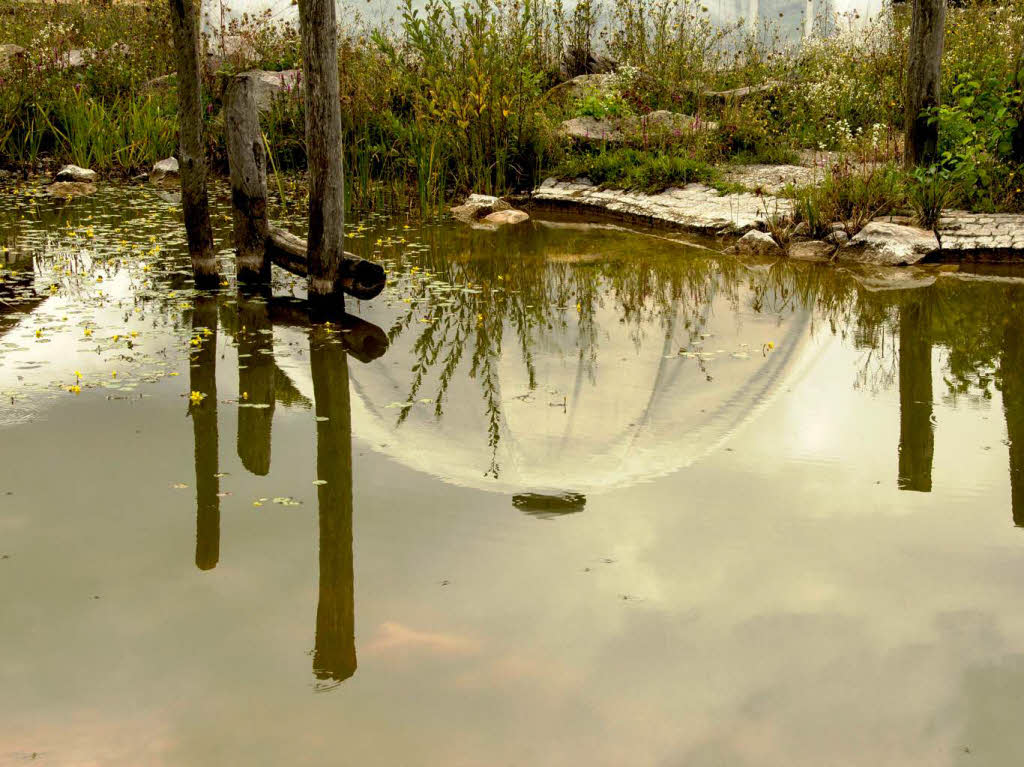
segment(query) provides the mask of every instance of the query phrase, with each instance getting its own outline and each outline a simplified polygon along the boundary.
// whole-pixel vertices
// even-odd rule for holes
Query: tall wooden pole
[[[910,33],[905,106],[905,145],[904,160],[908,166],[932,163],[937,156],[938,142],[938,125],[929,123],[927,114],[921,113],[940,105],[941,65],[944,43],[944,26],[946,10],[946,0],[914,0]]]
[[[331,297],[331,309],[343,310],[343,298],[338,284],[339,268],[343,259],[344,191],[341,120],[339,94],[336,21],[334,0],[299,0],[306,116],[307,153],[310,186],[307,249],[309,300],[315,304]]]
[[[225,109],[225,133],[228,156],[232,197],[237,276],[240,283],[267,285],[270,281],[270,263],[265,244],[268,236],[266,154],[259,122],[254,83],[249,75],[242,74],[234,77],[227,89]]]
[[[184,220],[196,287],[205,288],[216,287],[219,282],[208,206],[207,187],[207,167],[203,137],[200,68],[199,2],[195,0],[170,0],[171,17],[177,58],[177,86],[179,106],[178,114],[180,141],[180,171]]]

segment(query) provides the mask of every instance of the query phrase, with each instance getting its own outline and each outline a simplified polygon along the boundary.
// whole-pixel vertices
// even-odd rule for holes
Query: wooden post
[[[227,88],[225,111],[225,129],[232,195],[237,276],[240,283],[267,285],[270,280],[270,262],[266,254],[265,243],[268,231],[266,155],[259,122],[254,90],[255,86],[250,76],[244,74],[234,77]]]
[[[307,158],[309,171],[309,221],[307,242],[308,276],[308,296],[312,303],[324,303],[323,298],[332,297],[329,308],[342,312],[345,302],[337,283],[339,266],[343,258],[344,204],[344,186],[342,152],[342,136],[338,78],[337,33],[334,0],[299,0],[306,113]]]
[[[927,306],[912,299],[900,307],[899,334],[900,436],[898,462],[898,487],[902,490],[930,492],[932,488],[932,469],[934,449],[934,434],[932,420],[933,405],[930,324],[930,313]]]
[[[200,65],[199,3],[194,0],[170,0],[171,19],[177,58],[177,75],[180,170],[184,223],[196,286],[200,288],[215,288],[219,282],[208,206],[205,147],[203,139]]]
[[[320,533],[319,568],[319,599],[317,607],[313,670],[317,679],[337,683],[353,676],[357,666],[354,632],[354,596],[351,416],[347,357],[337,333],[320,325],[312,330],[310,336],[310,363],[314,389],[317,439],[317,479],[326,482],[317,487]]]
[[[1024,163],[1024,100],[1018,105],[1017,116],[1018,123],[1014,131],[1012,138],[1012,154],[1015,161],[1019,163]],[[1015,73],[1015,80],[1017,88],[1024,90],[1024,39],[1022,39],[1017,57],[1017,63]]]
[[[217,346],[217,307],[215,298],[201,295],[196,297],[192,318],[193,338],[201,339],[190,360],[190,390],[206,396],[199,402],[190,402],[189,413],[193,423],[195,480],[197,509],[195,563],[200,570],[214,569],[219,561],[220,520],[219,495],[219,448],[217,410],[216,368]]]
[[[929,124],[927,115],[921,113],[940,105],[941,65],[944,43],[944,25],[946,9],[946,0],[914,0],[910,33],[905,112],[905,164],[911,166],[932,163],[937,156],[938,144],[938,129],[936,124]]]
[[[237,343],[239,356],[238,381],[239,395],[242,399],[238,407],[237,452],[244,467],[253,474],[263,476],[268,475],[271,465],[272,424],[275,407],[276,379],[276,367],[273,354],[273,335],[267,304],[263,300],[240,298],[238,305],[238,323]]]

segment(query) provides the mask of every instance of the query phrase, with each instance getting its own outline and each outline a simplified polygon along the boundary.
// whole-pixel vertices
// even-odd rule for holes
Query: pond
[[[1024,689],[1024,625],[1017,586],[1024,581],[1024,271],[1005,266],[918,269],[898,284],[827,265],[741,260],[667,234],[553,217],[499,232],[373,216],[350,222],[348,248],[387,267],[389,287],[373,302],[349,301],[347,321],[311,327],[301,307],[302,285],[277,273],[273,298],[240,296],[232,286],[230,248],[221,253],[229,287],[213,295],[192,290],[177,204],[149,190],[104,187],[92,197],[60,201],[24,184],[0,193],[0,541],[0,762],[70,765],[897,765],[1010,765],[1024,762],[1017,718]],[[213,205],[218,243],[230,243],[227,198],[220,189]]]

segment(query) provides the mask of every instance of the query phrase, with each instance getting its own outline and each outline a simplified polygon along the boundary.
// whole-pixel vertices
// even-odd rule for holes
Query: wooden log
[[[233,210],[237,276],[240,283],[267,285],[270,280],[270,261],[267,257],[265,244],[268,228],[266,155],[259,122],[255,94],[255,83],[250,75],[242,74],[233,78],[227,87],[225,113],[225,129],[230,175]]]
[[[381,265],[359,258],[351,253],[343,252],[336,268],[335,284],[339,290],[361,300],[369,300],[380,294],[386,283],[386,273]],[[299,276],[308,277],[307,241],[273,225],[269,225],[266,244],[269,257],[273,263],[290,272]],[[310,298],[314,299],[311,291]]]
[[[944,25],[946,9],[946,0],[914,0],[910,33],[905,108],[905,145],[904,162],[909,166],[928,164],[936,159],[938,148],[938,124],[929,123],[927,111],[940,105],[941,71],[941,61],[944,44]]]
[[[306,117],[307,159],[309,171],[309,210],[307,252],[309,300],[314,304],[329,296],[336,296],[343,310],[342,288],[339,282],[344,255],[343,244],[344,218],[344,186],[342,156],[342,131],[339,94],[335,0],[299,0]]]
[[[201,97],[200,64],[199,3],[195,0],[169,0],[178,69],[178,103],[180,172],[184,221],[195,283],[198,288],[213,288],[219,284],[209,212],[207,190],[207,167],[202,126],[203,118]]]

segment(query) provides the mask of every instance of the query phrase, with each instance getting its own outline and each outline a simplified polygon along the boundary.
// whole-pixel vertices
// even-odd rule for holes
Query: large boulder
[[[772,236],[764,232],[754,229],[752,229],[739,239],[736,245],[736,252],[745,255],[768,256],[782,255],[782,249]]]
[[[455,218],[465,223],[474,223],[496,212],[511,210],[511,204],[497,197],[479,194],[471,194],[462,205],[452,207],[450,211]]]
[[[54,177],[55,182],[93,182],[97,180],[97,173],[93,170],[70,164],[62,167]]]
[[[169,157],[155,163],[149,175],[150,182],[156,184],[164,184],[175,181],[180,175],[179,164],[176,158]]]
[[[707,131],[717,129],[717,123],[703,120],[689,115],[661,110],[641,116],[599,119],[589,116],[574,117],[563,122],[560,127],[560,132],[563,136],[577,140],[616,143],[644,137],[672,138],[688,133]]]
[[[253,94],[259,111],[264,112],[269,110],[275,99],[299,88],[301,83],[301,70],[294,69],[281,71],[249,70],[237,76],[250,78],[253,84]]]
[[[915,227],[880,221],[871,221],[837,252],[840,260],[884,266],[901,266],[915,264],[939,250],[940,246],[937,238],[933,232]]]

